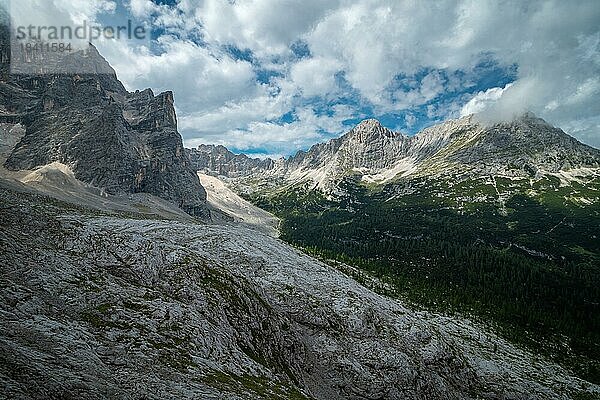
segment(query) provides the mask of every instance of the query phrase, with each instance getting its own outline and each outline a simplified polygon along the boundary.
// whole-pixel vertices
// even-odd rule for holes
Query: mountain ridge
[[[487,126],[477,122],[473,116],[452,120],[427,128],[412,136],[392,131],[382,126],[379,121],[372,119],[365,120],[340,137],[314,145],[305,151],[300,151],[286,159],[250,159],[241,155],[235,155],[222,146],[219,150],[228,160],[236,178],[262,173],[270,177],[297,182],[311,180],[321,189],[330,190],[342,177],[354,174],[362,175],[365,181],[384,183],[398,177],[413,175],[427,176],[452,172],[457,175],[498,174],[509,176],[534,176],[538,173],[556,173],[560,171],[581,168],[591,168],[596,169],[600,167],[600,150],[588,146],[531,114],[527,113],[512,121]],[[209,144],[189,151],[195,158],[194,167],[198,170],[228,176],[227,170],[221,170],[216,159],[210,166],[202,161],[201,154],[213,148]],[[244,163],[236,162],[243,159]]]

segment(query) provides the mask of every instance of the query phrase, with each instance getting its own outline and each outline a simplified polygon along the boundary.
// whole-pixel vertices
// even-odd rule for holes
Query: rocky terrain
[[[243,154],[234,154],[223,146],[217,145],[201,145],[194,149],[186,149],[193,167],[197,170],[202,170],[211,174],[235,177],[238,176],[245,176],[254,172],[259,173],[259,172],[272,169],[274,164],[273,160],[267,159],[263,160],[251,158]]]
[[[426,129],[410,137],[387,129],[375,120],[365,120],[340,138],[316,145],[285,160],[249,160],[244,156],[231,154],[221,147],[218,151],[221,157],[208,157],[216,151],[212,146],[200,146],[194,153],[193,166],[199,170],[232,178],[241,178],[244,183],[260,182],[254,186],[266,185],[266,181],[279,181],[278,186],[302,183],[307,183],[325,192],[336,192],[336,184],[346,177],[354,176],[367,183],[384,184],[419,178],[448,178],[461,179],[493,175],[515,178],[538,178],[546,174],[558,174],[562,171],[585,175],[596,174],[600,167],[600,151],[585,145],[563,132],[531,114],[526,114],[514,121],[487,126],[480,123],[472,116],[450,121]]]
[[[268,235],[275,237],[279,237],[278,227],[280,223],[279,219],[267,212],[253,205],[242,198],[226,186],[223,181],[213,176],[198,173],[200,180],[207,193],[207,202],[211,209],[211,215],[215,221],[219,216],[223,216],[226,222],[228,221],[247,226],[260,231]]]
[[[10,60],[3,57],[3,76],[0,82],[0,122],[13,126],[19,125],[24,133],[4,162],[4,167],[10,170],[32,170],[56,162],[67,165],[78,180],[102,189],[108,194],[149,193],[170,201],[192,215],[207,217],[206,194],[190,164],[177,129],[173,93],[167,92],[156,95],[150,90],[127,92],[106,60],[91,45],[88,49],[69,53],[53,62],[65,64],[64,70],[69,71],[70,64],[85,65],[90,74],[43,74],[45,62],[41,59],[38,74],[8,74],[6,65]],[[7,43],[4,36],[1,46],[5,55]]]
[[[415,310],[365,288],[347,276],[270,237],[243,227],[178,222],[100,212],[33,194],[18,193],[3,183],[0,240],[1,291],[0,304],[0,376],[3,383],[2,398],[18,399],[75,398],[81,399],[110,398],[301,399],[578,399],[586,393],[600,393],[600,388],[570,376],[569,372],[509,344],[481,326],[465,320]]]

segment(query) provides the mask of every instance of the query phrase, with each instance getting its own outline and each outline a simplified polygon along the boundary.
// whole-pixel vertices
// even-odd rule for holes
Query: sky
[[[364,118],[376,118],[391,129],[409,134],[447,119],[475,113],[484,122],[498,122],[531,111],[587,144],[600,148],[600,2],[596,1],[515,1],[455,0],[449,1],[351,0],[46,0],[22,0],[20,4],[31,4],[33,14],[43,12],[76,20],[86,19],[103,24],[131,19],[152,29],[150,43],[104,40],[95,43],[129,90],[152,88],[155,92],[174,91],[180,131],[188,148],[205,144],[222,144],[236,152],[275,157],[291,154],[342,134]]]

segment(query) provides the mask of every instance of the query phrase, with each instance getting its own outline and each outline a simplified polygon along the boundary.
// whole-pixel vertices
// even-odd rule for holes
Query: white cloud
[[[315,0],[291,1],[287,0],[283,1],[278,0],[254,1],[243,0],[234,2],[228,2],[220,0],[206,0],[193,11],[204,28],[208,39],[225,44],[234,44],[242,48],[248,48],[254,51],[259,57],[267,59],[271,57],[289,52],[289,45],[310,30],[330,10],[335,8],[340,1],[334,0],[329,1]]]
[[[397,75],[402,74],[410,76],[423,67],[443,68],[466,64],[456,62],[450,63],[448,46],[441,47],[440,42],[452,29],[455,11],[455,6],[448,2],[443,4],[439,3],[384,1],[363,0],[355,2],[349,6],[340,8],[319,22],[315,30],[306,36],[315,55],[320,56],[334,56],[344,63],[347,79],[366,98],[376,104],[385,104],[385,89]]]
[[[290,101],[283,96],[272,96],[268,93],[268,89],[264,88],[266,90],[260,95],[243,101],[227,103],[219,107],[214,108],[182,115],[179,119],[179,126],[185,136],[190,137],[197,133],[205,138],[214,137],[218,137],[221,133],[247,126],[253,122],[275,119],[289,110],[291,106]]]
[[[246,96],[254,96],[261,88],[256,85],[254,72],[251,64],[245,61],[235,60],[223,53],[217,54],[188,40],[178,40],[169,36],[162,36],[158,41],[164,53],[156,55],[147,51],[133,49],[123,45],[99,46],[102,52],[111,62],[129,89],[151,87],[157,91],[174,90],[177,104],[184,115],[240,99]]]
[[[340,65],[336,60],[318,57],[313,58],[306,58],[292,65],[290,75],[291,80],[298,86],[299,90],[303,95],[308,97],[313,96],[325,96],[336,90],[335,75],[340,69]]]
[[[160,7],[157,4],[150,0],[130,0],[129,6],[134,17],[139,18],[149,18],[152,14],[160,11]]]
[[[95,22],[98,14],[110,14],[114,12],[116,8],[116,2],[108,0],[24,0],[22,1],[12,1],[8,2],[12,22],[13,26],[38,27],[46,27],[79,26],[85,22],[87,26]],[[48,30],[42,32],[42,38],[48,40]],[[39,32],[34,28],[32,36],[36,36]]]
[[[479,92],[470,100],[463,106],[460,112],[460,117],[465,116],[473,114],[477,114],[485,110],[489,106],[497,102],[501,97],[505,90],[507,90],[513,84],[509,84],[503,88],[497,87],[488,89],[488,90]]]
[[[72,22],[77,23],[81,23],[85,20],[89,22],[94,21],[97,15],[103,13],[113,13],[116,8],[116,3],[112,0],[51,0],[56,8],[61,11],[70,15]],[[44,6],[48,7],[48,1],[44,1]],[[27,3],[33,1],[31,0],[21,2],[17,3]],[[37,13],[38,15],[44,13]]]
[[[205,132],[198,137],[186,140],[186,146],[194,147],[204,143],[214,143],[241,150],[248,150],[258,148],[264,149],[269,156],[292,153],[325,139],[324,132],[340,132],[343,128],[343,121],[356,115],[355,111],[344,105],[333,106],[331,115],[317,115],[314,109],[309,107],[296,109],[295,113],[297,120],[289,123],[278,123],[266,121],[253,121],[248,123],[247,128],[243,130],[233,128],[226,131],[219,131]],[[215,117],[214,113],[210,116],[203,116],[204,120]]]
[[[283,153],[315,139],[310,132],[342,133],[341,115],[325,118],[306,112],[314,96],[323,97],[322,104],[335,103],[335,98],[359,95],[344,111],[355,117],[363,104],[371,107],[375,114],[389,112],[407,115],[417,106],[427,105],[427,115],[433,120],[475,112],[490,120],[506,119],[525,110],[530,110],[587,142],[598,144],[600,105],[600,9],[596,0],[582,0],[575,3],[556,0],[508,1],[447,0],[436,2],[385,0],[265,0],[261,1],[181,0],[176,6],[158,5],[148,0],[125,0],[134,16],[147,19],[166,30],[158,42],[159,53],[123,42],[102,45],[101,51],[115,67],[120,77],[130,89],[174,90],[182,130],[187,140],[221,140],[239,148],[251,146],[266,147],[276,142]],[[74,20],[85,16],[93,20],[98,14],[115,12],[115,2],[106,0],[51,0],[54,7],[40,6],[42,0],[31,0],[23,4]],[[463,92],[477,76],[476,65],[483,60],[494,60],[501,67],[516,66],[516,78],[512,85],[502,88],[493,88],[468,96]],[[226,45],[252,50],[253,61],[238,60],[225,49]],[[310,54],[299,60],[290,49],[291,43],[307,43]],[[286,124],[272,122],[291,110],[298,114],[298,121]],[[266,69],[280,73],[267,84],[257,81],[257,75]],[[338,87],[335,77],[339,72],[350,87]]]
[[[406,126],[410,128],[411,127],[415,124],[416,120],[416,117],[412,114],[409,113],[404,116]]]

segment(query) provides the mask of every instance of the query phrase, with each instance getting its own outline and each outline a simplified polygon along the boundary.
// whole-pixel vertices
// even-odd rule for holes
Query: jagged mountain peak
[[[371,131],[377,129],[383,128],[383,126],[378,119],[371,118],[370,119],[366,119],[361,121],[361,122],[356,125],[355,130],[362,130]]]
[[[202,152],[213,152],[221,154],[225,154],[231,157],[233,157],[237,155],[233,153],[230,150],[224,146],[220,144],[201,144],[197,146],[196,150]],[[239,156],[246,157],[248,157],[244,154],[240,154]]]
[[[529,112],[517,117],[512,120],[490,124],[475,122],[472,127],[462,131],[456,130],[459,134],[453,138],[452,154],[446,153],[449,160],[479,167],[492,165],[494,170],[503,170],[509,165],[531,171],[536,171],[540,170],[554,173],[562,170],[567,171],[574,168],[597,168],[600,164],[600,150],[591,147],[582,143],[559,128],[555,127],[543,119]]]
[[[402,136],[401,134],[393,131],[385,127],[376,119],[367,119],[362,121],[341,138],[344,140],[353,139],[363,143],[365,143],[375,138],[394,138],[398,136]]]
[[[417,176],[480,174],[506,174],[510,176],[529,176],[537,171],[552,173],[580,168],[597,168],[600,164],[600,150],[586,146],[564,132],[531,113],[526,113],[510,121],[488,124],[471,115],[447,121],[427,128],[412,136],[407,136],[386,128],[376,119],[364,120],[340,138],[316,145],[285,160],[261,164],[248,162],[232,155],[223,159],[212,157],[210,163],[200,162],[196,164],[197,170],[212,170],[226,175],[229,170],[236,177],[251,175],[257,172],[294,181],[310,179],[325,189],[349,174],[362,174],[367,181],[386,183],[397,177]]]
[[[118,79],[114,70],[91,44],[86,49],[68,54],[55,54],[44,60],[56,64],[36,63],[33,70],[22,74],[9,74],[4,77],[0,86],[0,106],[10,114],[9,124],[21,124],[26,133],[14,147],[3,164],[9,171],[33,170],[55,162],[69,166],[76,179],[101,189],[106,193],[117,195],[136,193],[148,193],[173,203],[190,214],[208,218],[205,191],[184,153],[182,139],[178,132],[173,93],[165,92],[155,96],[151,89],[129,93]],[[73,73],[79,70],[87,73]]]
[[[186,149],[192,164],[197,171],[201,171],[207,173],[228,176],[235,176],[246,175],[254,172],[273,169],[274,161],[268,158],[263,160],[256,158],[251,158],[244,154],[234,154],[222,145],[201,144],[195,149]]]

